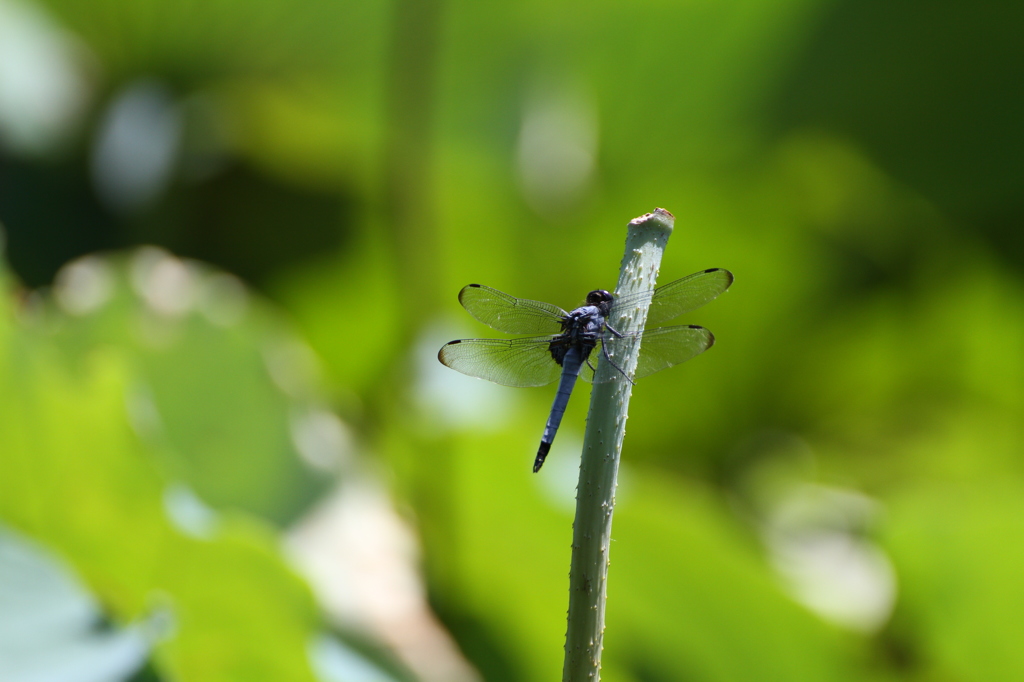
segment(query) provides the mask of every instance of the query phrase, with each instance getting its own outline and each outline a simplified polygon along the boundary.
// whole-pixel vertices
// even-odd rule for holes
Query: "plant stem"
[[[619,372],[607,362],[600,362],[597,368],[587,422],[577,494],[570,577],[570,594],[563,674],[563,682],[595,681],[600,679],[600,662],[602,650],[609,549],[617,474],[632,384],[622,378],[612,379]],[[653,290],[664,249],[674,224],[674,215],[661,208],[630,221],[616,294],[621,296]],[[621,332],[640,330],[644,325],[649,305],[648,301],[634,308],[616,312],[617,318],[607,321]],[[639,341],[631,343],[627,340],[617,344],[616,361],[629,376],[635,370],[640,347]]]

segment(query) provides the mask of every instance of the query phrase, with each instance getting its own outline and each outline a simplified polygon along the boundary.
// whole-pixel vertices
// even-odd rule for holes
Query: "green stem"
[[[623,379],[613,380],[617,370],[606,362],[599,362],[587,422],[577,494],[577,507],[574,525],[570,579],[570,594],[563,674],[563,682],[576,682],[600,679],[600,663],[603,639],[607,570],[617,473],[632,385]],[[663,208],[630,221],[616,294],[621,296],[653,290],[664,249],[674,224],[674,216]],[[640,330],[645,325],[648,301],[641,306],[617,312],[617,318],[608,322],[620,332]],[[616,362],[630,375],[635,369],[639,352],[639,342],[618,344],[626,347],[616,353]]]

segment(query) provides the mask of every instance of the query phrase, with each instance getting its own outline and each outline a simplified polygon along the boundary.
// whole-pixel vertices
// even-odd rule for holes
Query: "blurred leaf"
[[[102,626],[103,616],[98,604],[55,558],[10,532],[0,528],[0,669],[0,679],[10,682],[50,679],[66,682],[100,682],[127,679],[144,664],[149,654],[150,642],[144,627],[106,628]]]
[[[391,372],[396,369],[396,357],[403,349],[402,326],[403,304],[416,298],[401,296],[392,264],[379,235],[367,230],[350,251],[335,258],[327,258],[287,277],[281,278],[276,287],[279,296],[287,303],[304,335],[322,358],[332,378],[340,385],[362,393],[373,388],[388,390],[391,384],[382,385],[382,377],[391,378]]]
[[[173,637],[156,648],[160,667],[182,678],[212,680],[311,680],[306,651],[317,619],[307,590],[291,573],[280,556],[272,533],[256,521],[225,515],[205,538],[190,537],[170,524],[161,500],[166,483],[152,455],[130,430],[125,409],[125,395],[132,378],[130,355],[113,346],[98,346],[78,355],[74,368],[67,366],[64,353],[34,325],[17,324],[5,313],[0,322],[0,519],[69,559],[117,624],[134,621],[155,607],[168,607],[176,624]]]
[[[890,520],[884,538],[901,575],[901,599],[892,634],[906,661],[925,677],[957,679],[967,681],[1014,679],[1024,675],[1024,660],[1020,655],[1017,636],[1024,606],[1024,589],[1019,578],[1024,568],[1024,550],[1018,540],[1024,532],[1024,490],[1018,481],[989,482],[984,485],[919,485],[902,492],[889,509]]]
[[[783,594],[778,580],[760,554],[759,548],[708,490],[654,473],[625,469],[617,505],[609,589],[608,622],[612,624],[604,641],[609,663],[634,670],[635,679],[755,680],[836,681],[864,678],[859,642],[818,620]]]
[[[170,475],[182,478],[210,505],[246,508],[280,522],[295,518],[329,482],[326,476],[316,476],[300,459],[295,445],[307,412],[321,408],[322,387],[315,357],[264,302],[248,291],[239,280],[192,261],[182,261],[165,252],[150,248],[136,251],[130,256],[93,256],[70,264],[58,275],[56,305],[47,307],[42,330],[49,333],[71,367],[99,348],[117,348],[130,363],[133,374],[125,400],[132,426],[160,453]],[[324,464],[337,466],[345,452],[326,453]]]

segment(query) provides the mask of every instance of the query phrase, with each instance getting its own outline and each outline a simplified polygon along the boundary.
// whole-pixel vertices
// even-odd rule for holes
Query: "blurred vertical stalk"
[[[575,682],[600,679],[600,664],[603,640],[606,588],[615,488],[632,384],[622,379],[614,380],[617,370],[605,361],[598,366],[590,403],[577,491],[577,504],[574,524],[570,580],[570,593],[563,673],[563,682]],[[674,225],[674,216],[662,208],[629,222],[625,250],[616,292],[620,296],[647,291],[654,288],[663,252]],[[629,310],[617,311],[617,319],[608,320],[620,332],[640,330],[644,326],[650,301]],[[625,347],[615,359],[628,375],[635,370],[640,348],[639,341]]]
[[[438,288],[443,260],[439,256],[433,173],[434,141],[434,119],[440,34],[445,6],[443,0],[393,0],[391,34],[384,97],[386,127],[383,143],[378,212],[379,224],[394,267],[394,278],[398,293],[415,299],[416,305],[403,305],[396,330],[397,342],[410,350],[428,322],[427,316],[436,310],[440,295]],[[428,546],[450,547],[455,514],[448,488],[453,478],[453,458],[448,450],[424,439],[413,439],[410,451],[379,441],[375,447],[395,459],[395,467],[404,472],[397,494],[404,496],[418,512],[418,529]],[[409,351],[407,362],[393,361],[388,376],[380,378],[368,399],[370,419],[376,419],[378,432],[385,433],[387,424],[398,424],[400,432],[409,421],[410,384],[408,363],[416,357]],[[431,562],[428,556],[423,569],[434,580],[444,568],[444,562]],[[404,660],[423,680],[428,678],[413,660]],[[451,665],[469,666],[457,661]]]
[[[432,138],[438,44],[443,5],[441,0],[395,0],[393,8],[393,25],[386,99],[388,128],[386,133],[383,166],[383,208],[391,246],[396,258],[400,290],[414,292],[419,296],[434,296],[432,288],[437,280],[434,207],[432,201]],[[421,325],[417,315],[428,313],[430,306],[412,306],[403,312],[406,336],[414,333]]]

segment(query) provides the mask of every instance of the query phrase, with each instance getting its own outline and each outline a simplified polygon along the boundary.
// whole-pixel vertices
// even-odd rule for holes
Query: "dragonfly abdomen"
[[[544,463],[559,427],[573,389],[583,364],[589,355],[593,347],[574,344],[569,347],[563,356],[562,371],[557,392],[545,428],[533,468],[534,473],[538,472]]]

